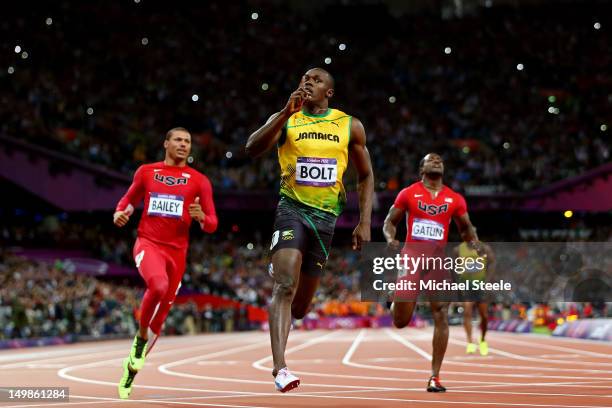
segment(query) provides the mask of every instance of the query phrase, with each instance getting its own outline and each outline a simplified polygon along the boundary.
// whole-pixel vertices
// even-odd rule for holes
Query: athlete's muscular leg
[[[139,336],[144,339],[148,339],[148,329],[152,318],[162,299],[168,290],[169,282],[168,276],[166,270],[166,262],[164,256],[158,249],[151,245],[147,245],[138,239],[134,249],[134,256],[138,270],[145,281],[147,286],[141,305],[140,312]]]
[[[301,272],[299,279],[299,283],[291,307],[292,316],[297,319],[302,319],[307,312],[320,281],[320,277],[306,274],[307,273]]]
[[[394,325],[398,328],[402,328],[407,326],[410,322],[414,311],[417,303],[413,301],[403,302],[394,301],[391,307],[391,311]]]
[[[438,377],[442,362],[444,357],[448,342],[449,335],[448,318],[448,302],[442,302],[432,301],[431,304],[432,313],[434,321],[433,347],[432,366],[432,375]]]
[[[271,342],[274,365],[273,375],[276,376],[277,371],[287,366],[286,365],[284,356],[291,323],[291,304],[293,300],[299,280],[299,276],[302,262],[302,252],[298,249],[286,248],[276,250],[272,258],[274,283],[272,299],[269,309],[269,321]]]
[[[463,323],[468,343],[472,343],[472,316],[473,302],[464,302],[463,305],[464,309],[463,316]]]
[[[156,335],[160,334],[164,323],[178,293],[185,270],[185,263],[186,255],[179,253],[177,253],[167,259],[167,267],[169,271],[169,283],[168,288],[161,300],[159,307],[150,324],[150,328]]]
[[[478,309],[480,316],[481,341],[484,341],[485,339],[486,334],[488,326],[488,318],[487,313],[488,307],[487,303],[482,302],[478,302]]]

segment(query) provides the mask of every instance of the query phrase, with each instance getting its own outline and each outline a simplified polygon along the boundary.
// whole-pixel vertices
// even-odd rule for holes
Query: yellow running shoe
[[[123,362],[123,367],[124,371],[118,386],[118,394],[121,399],[128,399],[131,393],[133,381],[138,371],[131,370],[129,366],[129,358],[125,358]]]
[[[136,335],[133,342],[129,357],[129,364],[131,368],[137,371],[141,370],[145,363],[146,350],[147,340],[142,339],[140,336]]]
[[[467,344],[466,353],[469,354],[473,354],[475,353],[477,349],[477,345],[473,343],[469,343]]]
[[[481,355],[483,356],[487,356],[489,352],[488,345],[489,344],[485,341],[481,341],[479,345],[479,350]]]

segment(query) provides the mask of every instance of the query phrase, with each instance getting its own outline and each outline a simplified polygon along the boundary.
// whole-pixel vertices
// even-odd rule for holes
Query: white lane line
[[[432,355],[428,353],[408,340],[396,333],[388,329],[385,329],[385,333],[395,340],[399,342],[408,348],[414,351],[429,361],[432,361]]]
[[[518,360],[541,363],[577,366],[575,365],[586,365],[590,366],[597,365],[609,365],[606,363],[596,364],[592,362],[584,362],[572,360],[559,360],[547,358],[540,358],[520,355],[501,350],[498,348],[489,347],[490,352],[501,356]],[[486,365],[488,364],[478,364],[482,367],[489,367],[510,368],[515,369],[519,368],[527,370],[559,371],[561,368],[554,367],[542,368],[538,367],[536,368],[528,366],[505,366],[498,364]],[[569,371],[598,374],[606,374],[610,373],[610,370],[604,370],[572,368],[562,368],[563,371]],[[467,342],[449,337],[449,343],[465,347]],[[465,363],[457,362],[452,362],[445,359],[445,364],[462,365],[466,365]],[[390,330],[386,329],[390,333],[394,333]]]
[[[528,361],[537,363],[554,364],[569,364],[573,365],[582,363],[578,361],[556,360],[548,358],[541,358],[524,356],[495,348],[489,346],[489,352],[495,354],[513,359],[514,360]],[[554,367],[546,369],[548,370],[561,371],[559,370],[568,371],[579,371],[591,373],[597,373],[612,374],[612,371],[608,370],[593,370],[576,368],[576,369],[569,368]],[[462,346],[466,346],[468,344],[464,341],[453,339],[448,339],[448,342],[454,344]],[[594,365],[592,363],[586,362],[582,364]],[[513,366],[517,368],[522,366]]]
[[[297,398],[298,397],[323,398],[338,399],[364,400],[379,401],[388,401],[407,402],[431,404],[449,404],[472,405],[490,405],[498,407],[503,406],[541,407],[552,408],[610,408],[609,404],[605,406],[585,405],[566,405],[556,404],[552,405],[548,404],[514,403],[507,403],[496,401],[489,402],[475,401],[458,401],[440,400],[418,399],[383,398],[367,397],[339,396],[326,396],[306,394],[285,394],[289,397]]]
[[[269,408],[269,407],[258,405],[259,406],[247,405],[232,405],[216,403],[206,403],[190,402],[176,401],[165,399],[143,399],[123,400],[116,398],[97,397],[89,396],[75,396],[75,398],[92,399],[96,400],[100,400],[125,403],[123,402],[134,403],[138,402],[153,403],[159,403],[175,405],[205,406],[221,407],[236,408]]]
[[[356,350],[358,343],[355,341],[351,347],[353,351],[352,351],[351,355]],[[294,394],[296,398],[299,396],[306,397],[310,396],[311,392],[310,394]],[[432,401],[424,400],[406,400],[408,401],[419,402],[423,402],[427,403]],[[260,393],[247,393],[251,396],[256,396],[260,395]],[[338,397],[341,398],[346,398],[363,399],[365,398],[353,397]],[[375,398],[366,398],[364,399],[377,400],[381,399]],[[363,336],[365,334],[362,330],[359,334]],[[484,403],[484,405],[490,405],[496,403]],[[550,406],[548,405],[530,405],[533,406]],[[318,398],[325,397],[330,397],[326,396],[319,395]],[[520,386],[520,384],[512,384],[512,386]],[[143,401],[158,401],[156,400],[140,400]],[[559,406],[562,407],[576,407],[574,406]],[[247,397],[246,393],[242,393],[244,397]],[[515,406],[518,404],[511,404],[508,406]],[[520,404],[517,406],[524,406],[527,404]],[[224,391],[214,390],[218,393]],[[150,387],[153,388],[162,388],[160,387]],[[387,400],[396,400],[394,399],[384,399]],[[215,398],[215,396],[211,396],[210,398]],[[111,385],[116,386],[113,382]],[[438,401],[441,402],[449,402],[447,401]],[[349,354],[349,361],[351,356]],[[400,390],[406,390],[405,388]],[[203,391],[202,389],[197,391]],[[316,397],[313,394],[312,397]],[[508,405],[507,403],[502,405]],[[215,354],[214,352],[210,354]],[[375,391],[374,389],[370,391]],[[276,395],[275,393],[271,395]],[[390,389],[390,391],[394,389]],[[219,397],[221,396],[216,396]],[[238,397],[240,396],[235,396]]]
[[[99,353],[100,352],[95,353],[88,352],[81,354],[64,357],[56,357],[47,359],[8,364],[1,366],[0,365],[0,369],[23,368],[30,368],[33,366],[42,366],[47,365],[51,362],[60,361],[56,364],[62,364],[62,367],[67,365],[66,362],[71,361],[82,360],[87,358],[91,358]],[[126,347],[122,347],[103,351],[99,351],[106,355],[109,354],[115,354],[121,352],[125,353]],[[60,366],[55,368],[61,368]]]
[[[7,355],[0,355],[0,362],[11,361],[32,360],[31,362],[43,361],[40,357],[58,357],[74,355],[79,355],[85,353],[99,353],[102,351],[115,349],[118,346],[100,346],[96,347],[84,347],[64,348],[57,350],[49,350],[33,352],[22,352],[6,351]],[[44,360],[48,360],[51,358],[45,358]],[[4,368],[6,366],[0,366],[0,368]]]
[[[559,372],[559,368],[535,366],[504,365],[499,363],[493,364],[488,364],[477,362],[464,362],[447,359],[443,361],[445,365],[451,365],[467,367],[471,367],[501,369],[501,368],[514,370],[519,369],[537,371],[546,371]],[[385,329],[388,335],[408,348],[416,352],[430,362],[432,358],[431,355],[402,336],[388,329]],[[564,371],[569,371],[581,373],[590,373],[597,374],[610,372],[605,370],[577,369],[565,368]],[[467,343],[449,338],[449,343],[456,344],[467,345]],[[504,355],[505,352],[490,348],[490,350],[495,350],[496,354]],[[540,359],[544,361],[548,360]]]
[[[503,336],[497,335],[493,337],[495,342],[501,342],[509,344],[522,345],[535,348],[544,349],[554,350],[559,351],[564,351],[573,354],[578,354],[582,355],[608,359],[612,359],[612,343],[610,349],[610,354],[606,354],[602,353],[594,352],[577,348],[572,348],[560,346],[536,343],[523,341],[512,338],[508,336]],[[601,362],[596,364],[602,364]],[[608,363],[608,365],[612,365],[612,364]]]
[[[346,365],[350,365],[349,362],[360,343],[362,342],[365,336],[365,329],[360,329],[359,333],[358,334],[355,338],[349,349],[347,351],[342,360],[342,363]]]
[[[572,387],[584,388],[603,389],[609,390],[612,386],[606,385],[591,385],[594,384],[601,384],[603,381],[587,381],[585,382],[581,381],[577,382],[573,381],[571,382],[540,382],[514,383],[510,382],[506,383],[500,383],[496,385],[486,386],[463,386],[453,387],[453,389],[491,388],[495,388],[518,387],[557,387],[561,386]],[[448,380],[444,380],[445,383],[452,383]]]
[[[547,397],[551,396],[570,397],[586,397],[590,399],[605,398],[612,398],[612,395],[605,395],[583,394],[576,394],[554,393],[528,392],[498,391],[474,390],[459,390],[453,389],[448,391],[451,393],[458,393],[481,394],[514,395],[521,395],[525,396],[532,395],[540,397],[546,396]]]
[[[18,405],[1,406],[1,408],[24,408],[39,407],[60,406],[64,407],[68,406],[79,405],[89,405],[104,404],[108,404],[108,401],[82,402],[72,402],[67,403],[66,402],[56,403],[48,402],[36,404],[32,404],[24,405],[23,403]]]
[[[328,340],[333,340],[333,337],[339,333],[333,331],[325,335],[312,338],[303,343],[285,350],[285,355],[307,348],[319,343],[324,342]],[[273,360],[272,354],[263,358],[252,363],[252,367],[256,369],[266,371],[270,371],[270,368],[263,366],[264,363],[268,362]]]
[[[342,378],[360,380],[370,380],[394,382],[422,382],[422,379],[418,379],[390,377],[351,375],[337,374],[332,374],[304,371],[291,370],[296,374],[300,374],[332,378]],[[445,383],[466,384],[479,384],[476,386],[466,386],[461,388],[483,388],[501,386],[516,386],[527,385],[522,383],[493,382],[481,381],[459,380],[446,380]],[[361,343],[367,343],[369,338],[365,337],[365,329],[361,329],[353,341],[353,343],[343,358],[343,363],[350,362],[353,355]],[[576,382],[563,382],[561,383],[551,383],[559,385],[574,384]],[[582,382],[579,384],[589,384],[594,382]],[[425,354],[430,357],[426,352]],[[547,385],[543,383],[541,385]]]
[[[131,340],[125,339],[123,340],[112,340],[115,344],[108,346],[102,345],[94,347],[84,347],[84,344],[79,345],[71,344],[67,345],[49,346],[52,347],[70,347],[56,350],[52,350],[22,353],[15,353],[11,351],[7,351],[11,355],[0,355],[0,362],[14,360],[31,360],[7,364],[0,365],[0,369],[19,368],[31,364],[38,364],[44,362],[59,361],[63,362],[65,361],[78,360],[108,352],[116,352],[125,351],[130,344]],[[225,341],[228,336],[230,339],[240,337],[235,334],[208,334],[188,338],[171,336],[163,338],[163,344],[156,345],[161,350],[177,344],[192,343],[193,339],[204,338],[209,339],[215,337],[219,340]],[[40,359],[41,356],[49,358]]]
[[[122,358],[116,359],[104,360],[90,363],[66,367],[58,371],[58,376],[62,378],[77,382],[108,386],[117,387],[117,382],[113,382],[89,379],[68,374],[70,372],[78,369],[91,368],[101,366],[107,364],[112,361],[122,360]],[[245,340],[249,341],[249,338],[241,337],[237,337],[221,344],[218,340],[205,345],[189,347],[184,347],[177,349],[168,350],[161,352],[156,352],[154,356],[159,357],[168,355],[181,354],[187,352],[193,352],[196,350],[204,350],[208,348],[223,346],[228,346],[228,344],[244,342]],[[162,390],[202,392],[209,393],[230,392],[228,391],[210,390],[179,387],[160,386],[140,385],[134,385],[135,388]],[[236,391],[232,393],[248,395],[252,393]]]
[[[197,375],[171,370],[168,368],[205,359],[218,357],[220,353],[229,354],[254,349],[265,346],[269,346],[269,342],[253,344],[235,349],[227,350],[211,355],[208,354],[174,362],[163,365],[157,368],[161,372],[168,375],[181,377],[200,380],[209,380],[223,382],[231,382],[247,384],[256,384],[271,385],[271,381],[254,380],[213,376]],[[338,385],[332,384],[302,383],[300,387],[316,387],[329,388],[352,389],[366,389],[389,390],[403,390],[401,388],[366,386]],[[322,342],[328,337],[337,334],[335,331],[323,336],[312,336],[304,343],[293,347],[287,350],[289,352],[300,350]],[[271,370],[258,363],[256,369],[268,371]],[[254,364],[264,360],[268,360],[272,358],[268,356],[255,362]]]
[[[321,395],[329,392],[319,392],[293,393],[281,395],[277,393],[269,393],[254,393],[251,395],[227,395],[200,397],[195,397],[175,398],[180,400],[191,399],[225,399],[274,397],[287,398],[315,398],[338,399],[388,401],[435,403],[464,404],[506,406],[552,407],[565,408],[611,408],[608,406],[599,406],[565,405],[557,404],[553,405],[543,404],[509,403],[498,402],[470,401],[423,400],[375,397],[340,396],[336,395]],[[589,394],[554,394],[532,393],[515,392],[477,391],[462,391],[453,389],[449,393],[496,394],[511,395],[559,396],[598,398],[602,396]],[[367,393],[396,391],[394,390],[357,390],[353,391],[331,391],[328,393],[353,393],[362,392]],[[400,391],[423,391],[423,388],[405,388]],[[603,398],[612,398],[612,396],[603,396]],[[232,406],[218,404],[214,406]],[[204,405],[214,405],[212,404],[201,404]],[[150,401],[141,399],[140,401]],[[159,399],[154,401],[160,401]]]
[[[576,338],[555,336],[537,333],[514,333],[518,336],[532,337],[541,339],[546,341],[550,340],[554,342],[561,343],[578,343],[588,347],[589,344],[594,345],[603,345],[610,346],[611,344],[610,340],[590,339],[580,339]],[[507,332],[489,331],[491,333],[498,333],[511,334]]]
[[[431,374],[429,369],[417,369],[393,367],[384,366],[380,365],[364,364],[351,361],[351,358],[354,352],[363,339],[362,331],[355,339],[342,361],[345,365],[357,368],[361,368],[385,371],[405,372]],[[525,374],[498,373],[480,372],[451,371],[445,370],[445,375],[452,374],[463,376],[501,377],[516,378],[525,378]],[[529,374],[530,378],[545,379],[578,380],[593,380],[592,376],[588,377],[584,376],[562,376],[548,375],[532,373],[533,374]],[[612,377],[599,377],[600,380],[612,380]],[[517,366],[509,366],[514,368]]]

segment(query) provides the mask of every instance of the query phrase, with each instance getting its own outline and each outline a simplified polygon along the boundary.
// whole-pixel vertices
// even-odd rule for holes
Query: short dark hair
[[[175,127],[167,131],[165,138],[165,140],[169,140],[174,132],[177,131],[182,131],[188,133],[191,137],[191,133],[185,128],[183,127]]]
[[[436,154],[436,155],[440,156],[441,159],[443,157],[437,153],[433,152],[429,152],[420,160],[419,165],[419,172],[421,172],[424,166],[425,160],[426,157],[432,154]],[[443,162],[443,159],[442,160]]]

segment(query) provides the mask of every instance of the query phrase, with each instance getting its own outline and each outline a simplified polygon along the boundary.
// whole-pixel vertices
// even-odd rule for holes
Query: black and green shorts
[[[312,276],[319,276],[323,271],[330,250],[337,217],[333,214],[303,204],[287,197],[281,196],[276,212],[270,250],[272,255],[279,249],[288,248],[299,249],[302,254],[302,272]]]

